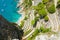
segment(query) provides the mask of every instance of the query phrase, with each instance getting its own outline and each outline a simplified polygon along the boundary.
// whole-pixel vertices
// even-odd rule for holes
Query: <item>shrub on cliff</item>
[[[51,4],[47,9],[49,13],[53,13],[57,10],[55,10],[55,5],[53,4]]]

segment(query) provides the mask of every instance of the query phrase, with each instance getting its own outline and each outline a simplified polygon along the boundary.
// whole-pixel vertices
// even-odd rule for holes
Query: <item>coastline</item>
[[[22,15],[18,20],[16,23],[16,24],[20,25],[21,21],[23,20],[25,15],[23,11],[22,13],[20,12],[24,9],[22,8],[17,12]],[[23,0],[19,0],[19,2],[17,6],[17,7],[21,5],[19,4],[21,4]]]
[[[22,13],[19,13],[23,15],[18,19],[19,20],[15,23],[19,25],[20,25],[21,22],[24,18],[24,14]]]

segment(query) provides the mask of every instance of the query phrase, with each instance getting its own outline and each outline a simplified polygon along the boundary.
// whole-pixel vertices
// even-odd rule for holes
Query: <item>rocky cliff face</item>
[[[23,30],[19,30],[17,26],[16,28],[17,25],[9,22],[0,15],[0,40],[8,40],[17,39],[21,40],[23,34]]]

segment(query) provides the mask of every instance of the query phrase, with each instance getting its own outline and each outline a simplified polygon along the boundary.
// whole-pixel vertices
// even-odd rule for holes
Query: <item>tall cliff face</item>
[[[17,25],[9,22],[0,15],[0,40],[11,40],[9,39],[13,40],[11,39],[17,39],[21,40],[23,34],[23,30],[20,29],[20,30],[15,26]]]

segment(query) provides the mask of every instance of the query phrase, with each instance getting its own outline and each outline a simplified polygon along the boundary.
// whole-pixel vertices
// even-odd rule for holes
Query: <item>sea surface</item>
[[[22,15],[17,12],[17,11],[21,9],[22,8],[17,8],[17,3],[18,5],[19,0],[0,0],[0,15],[1,15],[7,20],[10,22],[17,22]]]

